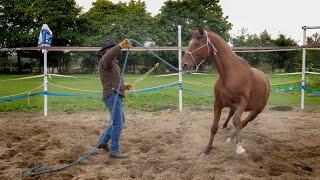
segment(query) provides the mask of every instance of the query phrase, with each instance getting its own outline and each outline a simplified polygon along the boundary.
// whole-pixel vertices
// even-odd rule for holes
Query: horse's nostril
[[[183,67],[187,67],[187,64],[184,64]]]

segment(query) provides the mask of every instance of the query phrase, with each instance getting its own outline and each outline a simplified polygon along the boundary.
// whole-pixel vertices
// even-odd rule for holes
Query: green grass
[[[170,107],[177,107],[178,103],[178,88],[172,88],[144,94],[128,95],[125,102],[125,106],[128,108],[151,110],[155,110]],[[86,97],[48,97],[49,106],[49,110],[67,111],[74,110],[96,110],[104,108],[100,95],[96,93],[94,97],[90,98]],[[6,96],[22,92],[27,91],[42,84],[42,78],[13,81],[2,81],[7,79],[11,79],[24,76],[10,75],[0,75],[0,97]],[[97,75],[78,75],[77,78],[73,78],[51,77],[48,81],[54,84],[80,89],[101,91],[101,83]],[[30,97],[30,103],[25,99],[9,102],[0,102],[0,111],[20,111],[41,110],[43,105],[43,96]],[[271,93],[269,104],[274,105],[298,105],[300,102],[300,91],[290,91],[292,92],[280,93]],[[154,75],[150,75],[145,79],[137,84],[136,83],[135,89],[141,89],[176,82],[178,77],[177,76],[161,77],[155,77]],[[202,96],[195,94],[184,92],[183,97],[184,106],[212,106],[213,96]],[[214,84],[217,78],[217,75],[212,74],[210,75],[188,75],[184,76],[184,81],[189,81],[208,84]],[[295,81],[300,81],[300,75],[288,76],[284,76],[268,75],[272,85],[273,84]],[[198,91],[208,94],[213,94],[213,86],[208,86],[184,83],[184,87],[195,89]],[[312,75],[308,75],[309,81],[308,87],[312,87],[314,89],[320,90],[319,84],[319,76]],[[320,96],[316,97],[306,96],[305,101],[307,105],[320,105]],[[82,93],[78,91],[62,89],[55,87],[49,86],[49,91],[59,93]],[[140,76],[136,75],[125,75],[125,82],[130,83],[134,82]],[[285,86],[273,86],[272,89],[280,88]],[[33,92],[41,91],[43,89],[38,89]],[[293,84],[290,86],[297,86],[298,84]]]

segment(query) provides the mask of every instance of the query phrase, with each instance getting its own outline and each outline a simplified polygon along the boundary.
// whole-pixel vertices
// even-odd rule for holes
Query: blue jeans
[[[104,101],[109,111],[111,119],[110,119],[108,127],[105,130],[98,143],[97,147],[100,148],[107,143],[111,139],[110,153],[116,153],[120,152],[119,143],[120,137],[125,120],[124,112],[122,104],[122,97],[118,95],[118,98],[116,98],[116,93],[112,93],[114,94],[109,95]],[[118,99],[117,100],[115,103],[115,99]]]

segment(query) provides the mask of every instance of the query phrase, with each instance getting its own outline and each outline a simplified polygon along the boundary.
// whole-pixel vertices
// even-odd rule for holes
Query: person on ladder
[[[123,79],[121,76],[121,70],[118,65],[117,56],[121,54],[121,49],[127,49],[132,47],[131,43],[128,39],[124,39],[118,44],[111,40],[104,41],[101,45],[101,50],[99,50],[99,54],[101,58],[98,65],[99,73],[103,88],[103,93],[102,98],[109,111],[111,118],[108,126],[105,130],[98,143],[97,148],[103,149],[108,152],[109,152],[110,158],[127,158],[128,156],[120,152],[119,142],[123,126],[125,122],[125,118],[124,111],[122,104],[123,99],[125,96],[125,90],[130,90],[133,86],[129,84],[124,84]],[[111,141],[110,144],[110,149],[109,146],[109,141]],[[116,91],[119,87],[119,92]]]

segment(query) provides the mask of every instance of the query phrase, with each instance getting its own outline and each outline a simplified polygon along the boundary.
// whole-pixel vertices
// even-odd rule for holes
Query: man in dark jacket
[[[122,105],[123,98],[125,97],[125,90],[129,90],[131,87],[131,85],[125,85],[121,76],[121,70],[117,63],[117,56],[121,53],[121,49],[126,48],[131,48],[132,46],[129,40],[126,39],[118,44],[111,40],[106,41],[102,43],[102,48],[99,52],[101,56],[98,67],[103,88],[103,94],[102,98],[109,111],[111,118],[109,124],[104,133],[100,139],[98,144],[98,148],[101,148],[109,152],[111,158],[124,158],[128,157],[128,156],[120,152],[119,141],[122,130],[125,120],[124,111]],[[120,82],[120,89],[118,93],[116,92],[118,88]],[[108,144],[111,139],[110,150]],[[115,96],[118,94],[118,97]]]

